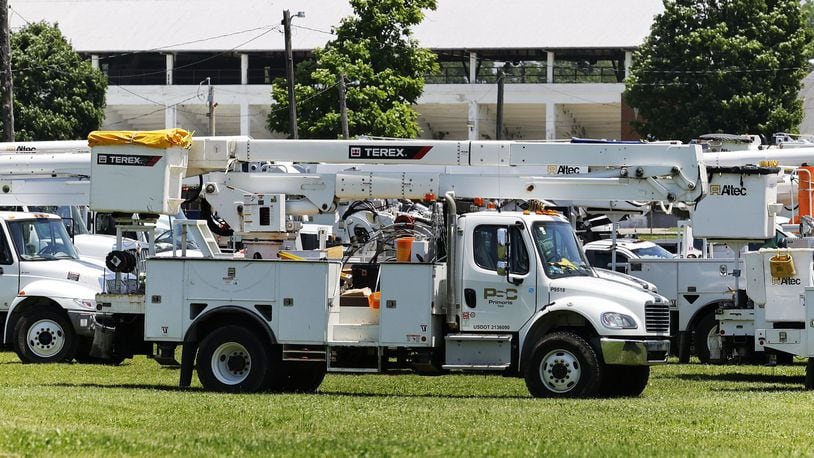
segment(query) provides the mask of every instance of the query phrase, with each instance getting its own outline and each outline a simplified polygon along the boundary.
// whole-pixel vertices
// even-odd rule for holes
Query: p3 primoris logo
[[[127,154],[115,154],[101,153],[98,154],[96,163],[99,165],[135,166],[150,167],[155,165],[161,158],[161,156],[133,155]]]
[[[432,148],[432,146],[423,146],[419,145],[411,146],[370,145],[349,145],[349,159],[373,159],[396,160],[421,160]]]

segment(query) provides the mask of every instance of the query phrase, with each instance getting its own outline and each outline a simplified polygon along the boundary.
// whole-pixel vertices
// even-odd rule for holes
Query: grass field
[[[0,456],[33,455],[168,455],[359,456],[430,455],[435,456],[648,455],[794,455],[814,453],[814,392],[802,391],[804,366],[782,367],[711,366],[671,364],[654,368],[649,386],[641,398],[598,400],[547,400],[530,398],[522,380],[476,375],[425,377],[410,375],[328,375],[318,394],[225,395],[202,392],[196,378],[191,389],[177,389],[177,370],[163,369],[143,356],[117,367],[89,365],[21,365],[13,353],[3,351],[0,355]]]

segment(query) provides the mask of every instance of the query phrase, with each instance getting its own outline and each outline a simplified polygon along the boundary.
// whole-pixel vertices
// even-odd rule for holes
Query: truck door
[[[517,331],[529,318],[534,312],[537,286],[536,264],[529,249],[532,245],[520,221],[517,225],[509,226],[509,247],[510,267],[508,277],[497,274],[497,229],[507,225],[483,224],[475,225],[466,236],[462,274],[462,317],[461,329],[465,331],[501,331],[506,332]]]
[[[17,295],[19,291],[19,264],[12,254],[11,243],[8,237],[6,229],[4,225],[0,225],[0,313],[7,312],[10,304]]]

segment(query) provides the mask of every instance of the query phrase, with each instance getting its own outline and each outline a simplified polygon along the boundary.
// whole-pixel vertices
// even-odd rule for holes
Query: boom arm
[[[442,196],[451,191],[459,198],[536,199],[574,200],[604,202],[632,200],[694,203],[705,194],[707,185],[699,148],[695,145],[655,144],[634,145],[513,142],[473,142],[397,140],[381,142],[359,141],[221,139],[205,138],[193,143],[188,167],[201,172],[212,169],[213,157],[228,155],[238,162],[276,162],[285,160],[306,163],[307,173],[300,174],[223,172],[210,174],[205,191],[207,199],[217,201],[219,193],[233,194],[219,200],[239,204],[238,194],[283,194],[298,204],[288,210],[288,214],[310,214],[334,210],[335,202],[374,198],[422,199],[428,196]]]
[[[88,205],[90,200],[90,149],[85,141],[59,141],[51,142],[5,143],[0,145],[0,205],[5,206],[34,205]]]

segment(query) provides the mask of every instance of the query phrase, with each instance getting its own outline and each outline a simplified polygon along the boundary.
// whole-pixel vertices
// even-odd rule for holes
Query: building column
[[[177,105],[165,105],[165,129],[171,129],[176,127]]]
[[[477,82],[477,69],[478,71],[477,65],[478,61],[476,52],[469,52],[469,84],[473,84]]]
[[[546,140],[556,140],[556,112],[557,112],[555,103],[546,103]]]
[[[240,102],[240,135],[245,136],[251,136],[251,124],[249,104],[246,100]]]
[[[241,64],[241,85],[247,85],[248,83],[249,54],[240,54]]]
[[[550,84],[554,82],[554,65],[555,53],[551,51],[547,51],[547,59],[546,61],[547,65],[546,82]]]
[[[99,55],[95,54],[92,54],[91,57],[91,64],[93,69],[98,70],[100,69],[99,62]]]
[[[165,128],[169,129],[176,127],[177,117],[177,110],[176,105],[167,105],[165,108]],[[174,54],[165,54],[166,70],[166,85],[172,85],[173,81]]]
[[[173,76],[174,58],[173,54],[165,54],[166,64],[166,71],[165,69],[166,75],[166,85],[173,85]]]
[[[479,122],[479,104],[475,101],[468,101],[468,119],[467,123],[468,131],[468,140],[473,141],[480,139]]]

